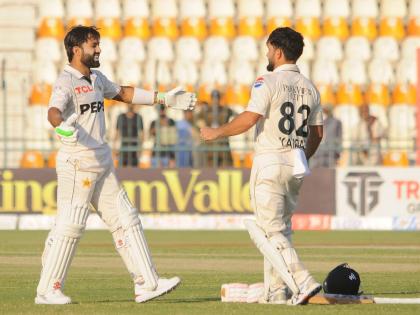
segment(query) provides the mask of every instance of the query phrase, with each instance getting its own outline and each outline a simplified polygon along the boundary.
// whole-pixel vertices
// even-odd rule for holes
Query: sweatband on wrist
[[[158,92],[157,95],[157,103],[161,104],[165,104],[166,106],[165,102],[165,98],[166,92]]]
[[[133,96],[132,101],[133,104],[148,105],[148,104],[151,105],[154,103],[154,91],[150,91],[138,88],[134,88]]]

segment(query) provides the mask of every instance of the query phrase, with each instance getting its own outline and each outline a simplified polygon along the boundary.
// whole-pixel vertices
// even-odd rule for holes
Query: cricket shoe
[[[35,299],[35,304],[46,304],[55,305],[70,304],[71,302],[71,298],[63,294],[61,290],[57,289],[56,289],[52,291],[51,291],[44,295],[40,295],[38,294]]]
[[[288,291],[287,287],[283,287],[277,289],[273,291],[269,291],[267,295],[259,299],[258,303],[263,304],[287,304]]]
[[[169,279],[163,278],[159,278],[157,288],[154,290],[150,290],[142,289],[140,286],[136,285],[135,288],[135,301],[138,303],[142,303],[151,300],[164,294],[168,293],[173,290],[179,285],[181,281],[179,277],[174,277]]]
[[[322,287],[321,285],[314,280],[312,276],[309,276],[302,286],[300,287],[302,288],[299,293],[295,294],[288,302],[288,304],[293,305],[303,305],[307,304],[310,298],[314,296],[319,292],[321,291]]]

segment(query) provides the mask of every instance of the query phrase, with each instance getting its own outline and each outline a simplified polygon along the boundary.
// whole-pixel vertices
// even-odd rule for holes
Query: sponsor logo
[[[258,88],[264,84],[264,78],[262,77],[258,77],[254,83],[254,88]]]
[[[93,92],[93,88],[90,86],[77,86],[79,87],[75,87],[75,93],[79,94],[83,94],[91,92]]]
[[[99,101],[97,102],[93,102],[89,104],[81,104],[80,107],[80,112],[82,115],[86,112],[90,110],[90,113],[97,113],[102,111],[103,113],[104,109],[104,102]]]
[[[346,200],[348,205],[358,214],[364,216],[370,213],[377,205],[379,201],[379,197],[380,187],[383,183],[382,179],[377,172],[349,172],[346,176],[343,182],[347,189],[347,196]]]
[[[353,274],[355,273],[351,273],[349,276],[349,280],[356,281],[357,279],[355,275]]]

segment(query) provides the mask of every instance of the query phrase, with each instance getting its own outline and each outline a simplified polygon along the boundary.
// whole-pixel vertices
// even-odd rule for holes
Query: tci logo
[[[383,181],[377,172],[349,172],[346,176],[343,182],[347,189],[347,202],[351,207],[354,211],[360,215],[364,216],[371,212],[378,203],[379,199],[379,187],[382,185]]]

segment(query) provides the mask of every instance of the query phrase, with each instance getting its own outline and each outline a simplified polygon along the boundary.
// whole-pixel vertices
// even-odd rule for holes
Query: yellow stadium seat
[[[334,105],[337,103],[336,100],[336,96],[334,91],[331,85],[327,84],[319,84],[321,85],[317,85],[318,90],[320,94],[321,102],[322,106],[323,105],[329,104]]]
[[[118,18],[104,17],[97,20],[96,26],[100,29],[101,37],[107,37],[112,39],[116,41],[120,39],[122,36],[122,30],[120,21]]]
[[[183,36],[191,36],[196,38],[200,40],[204,40],[207,36],[208,33],[207,28],[206,22],[204,18],[198,18],[192,17],[190,18],[186,18],[182,20],[181,25],[181,32]]]
[[[366,17],[355,17],[352,22],[351,28],[351,32],[352,36],[362,36],[367,38],[370,40],[374,40],[377,36],[377,29],[376,22],[374,18]]]
[[[41,21],[40,25],[38,29],[38,37],[52,37],[57,39],[58,40],[62,40],[64,37],[65,32],[64,30],[64,26],[63,22],[61,18],[53,17],[44,17]]]
[[[57,153],[56,151],[52,151],[48,156],[48,160],[47,165],[48,168],[55,168],[56,166],[56,159]]]
[[[397,104],[406,104],[415,105],[416,103],[416,88],[414,85],[408,84],[397,84],[394,89],[392,95],[392,103]]]
[[[47,106],[49,102],[49,100],[51,96],[52,91],[52,87],[50,84],[44,83],[40,83],[38,84],[34,84],[31,89],[31,92],[29,101],[29,105],[43,105]]]
[[[332,36],[337,37],[341,40],[343,41],[347,39],[349,35],[349,28],[346,19],[343,17],[328,17],[324,20],[323,25],[323,35],[328,36]]]
[[[155,19],[153,23],[153,35],[156,36],[168,37],[172,40],[174,40],[178,37],[179,33],[177,25],[176,18],[165,17],[161,17],[156,19]]]
[[[229,85],[226,90],[225,96],[226,104],[230,106],[232,105],[236,105],[247,106],[250,96],[250,90],[249,86],[242,85],[238,84],[233,84],[235,85]]]
[[[247,154],[246,152],[244,163],[244,167],[247,168],[251,168],[252,166],[254,154],[253,152],[248,152]]]
[[[337,104],[353,104],[359,106],[363,104],[363,95],[360,86],[355,84],[345,84],[343,83],[339,85],[337,93]]]
[[[296,31],[300,32],[304,37],[308,37],[313,40],[317,40],[320,37],[321,33],[320,23],[318,18],[314,17],[301,17],[297,19],[295,29],[296,27]]]
[[[381,19],[380,24],[380,28],[379,32],[381,36],[388,36],[393,37],[398,40],[402,40],[405,36],[405,32],[403,19],[398,17],[386,17]]]
[[[88,26],[94,25],[92,19],[88,18],[74,17],[68,20],[66,27],[67,31],[68,31],[72,28],[79,25]]]
[[[234,23],[233,18],[221,17],[217,18],[215,18],[210,21],[210,34],[214,36],[222,36],[231,39],[236,35],[235,27]]]
[[[385,166],[398,167],[408,167],[409,165],[409,161],[408,157],[407,152],[401,151],[389,151],[384,154],[383,159],[383,165]]]
[[[270,18],[267,22],[267,30],[266,34],[270,34],[273,30],[279,27],[292,27],[293,24],[291,19],[288,17],[280,16],[278,17],[274,17]]]
[[[145,40],[149,39],[150,35],[150,30],[149,26],[148,21],[146,18],[140,17],[131,17],[126,20],[124,27],[124,36],[129,37],[136,37]]]
[[[242,166],[242,152],[231,151],[231,154],[233,163],[233,167],[236,168],[241,168]]]
[[[45,162],[42,153],[38,151],[26,151],[22,156],[20,163],[21,168],[41,168],[45,167]]]
[[[370,84],[365,94],[365,97],[366,103],[371,104],[379,104],[385,106],[391,105],[390,104],[390,95],[389,91],[388,86],[387,86],[383,84]]]
[[[407,34],[411,36],[420,36],[420,17],[413,17],[409,19],[409,20],[407,28]]]
[[[151,167],[151,156],[152,154],[151,150],[143,150],[141,154],[141,158],[140,156],[139,161],[138,167],[140,168],[147,169]]]
[[[239,35],[250,36],[251,36],[258,39],[264,36],[265,33],[262,18],[258,17],[244,17],[240,19],[239,24],[239,29],[238,31]]]

